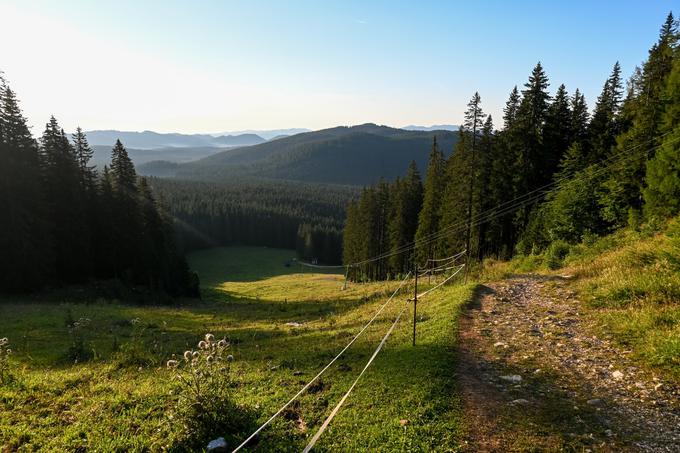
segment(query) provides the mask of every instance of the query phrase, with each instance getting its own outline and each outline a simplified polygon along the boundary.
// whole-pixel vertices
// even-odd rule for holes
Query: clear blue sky
[[[392,125],[460,123],[465,104],[475,90],[480,92],[485,110],[500,124],[501,110],[513,85],[523,85],[536,62],[541,60],[551,81],[551,91],[564,82],[570,93],[579,86],[591,107],[615,61],[619,60],[626,76],[644,59],[674,1],[654,1],[475,2],[395,1],[185,1],[119,1],[113,2],[0,0],[4,18],[0,33],[0,67],[18,94],[25,112],[38,133],[52,113],[68,131],[79,125],[86,129],[111,129],[198,132],[295,127],[319,128],[368,122]]]

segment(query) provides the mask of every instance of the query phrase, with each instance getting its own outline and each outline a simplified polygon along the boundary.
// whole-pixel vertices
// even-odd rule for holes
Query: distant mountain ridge
[[[163,148],[187,148],[208,147],[219,148],[256,145],[267,141],[258,135],[254,134],[224,135],[215,136],[208,134],[159,133],[151,131],[136,132],[132,131],[102,130],[85,131],[90,144],[94,146],[113,146],[116,140],[120,139],[125,146],[131,148],[147,150]]]
[[[442,124],[442,125],[423,126],[413,125],[409,125],[401,128],[405,130],[418,131],[432,131],[441,130],[454,131],[458,131],[460,127],[457,125]]]
[[[173,176],[184,179],[211,181],[221,181],[242,177],[352,185],[363,185],[375,182],[381,178],[392,179],[403,174],[413,159],[424,174],[433,139],[436,135],[441,150],[447,155],[451,153],[459,134],[448,130],[425,131],[411,131],[368,123],[363,125],[348,127],[344,126],[293,135],[251,146],[229,149],[192,162],[173,164],[166,162],[150,162],[139,167],[140,174],[161,176]]]
[[[216,136],[221,135],[233,135],[254,134],[260,136],[266,140],[270,140],[277,137],[295,135],[301,133],[311,132],[311,129],[303,128],[286,128],[288,129],[283,129],[261,130],[253,129],[234,131],[230,131],[217,134],[212,134]]]

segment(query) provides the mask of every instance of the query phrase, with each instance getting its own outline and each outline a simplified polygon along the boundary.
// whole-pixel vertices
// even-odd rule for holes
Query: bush
[[[233,355],[227,353],[230,345],[223,339],[216,342],[213,334],[206,334],[204,339],[198,343],[198,349],[185,351],[181,360],[172,359],[167,362],[167,367],[173,371],[176,385],[172,392],[176,397],[174,412],[170,417],[173,423],[181,423],[181,437],[175,447],[180,450],[198,448],[215,435],[228,437],[230,433],[238,433],[247,426],[245,411],[233,401],[231,393],[233,387],[230,370]]]
[[[546,258],[545,262],[547,267],[550,269],[558,269],[563,266],[564,260],[569,253],[571,248],[569,244],[565,241],[561,240],[556,240],[551,243],[546,251]]]

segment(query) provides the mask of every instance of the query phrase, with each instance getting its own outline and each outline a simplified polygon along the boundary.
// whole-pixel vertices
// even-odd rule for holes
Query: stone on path
[[[217,453],[228,452],[228,447],[226,441],[222,436],[218,438],[213,440],[209,442],[207,448],[207,452]]]

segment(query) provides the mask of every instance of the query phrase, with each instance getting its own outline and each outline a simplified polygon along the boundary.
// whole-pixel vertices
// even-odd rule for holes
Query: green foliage
[[[647,214],[668,217],[680,212],[680,58],[676,58],[663,95],[666,106],[659,132],[666,134],[659,149],[647,167],[646,180],[647,186],[644,192]]]
[[[31,136],[15,95],[0,78],[0,169],[2,180],[0,187],[0,201],[3,227],[0,231],[0,248],[4,255],[0,265],[0,292],[37,290],[49,283],[53,285],[88,284],[94,279],[119,279],[130,287],[145,286],[158,294],[197,295],[197,286],[175,244],[171,223],[162,213],[145,181],[139,179],[123,145],[118,140],[112,152],[111,171],[106,167],[100,179],[89,162],[93,153],[83,132],[78,128],[71,143],[55,118],[51,117],[41,137],[39,146]],[[76,344],[71,359],[87,359],[86,354]]]
[[[316,258],[327,265],[340,263],[342,232],[347,202],[357,195],[357,190],[352,187],[238,179],[228,182],[214,183],[155,178],[151,178],[149,182],[154,194],[168,206],[169,213],[175,220],[174,224],[180,249],[187,252],[208,247],[239,245],[297,249],[299,257]],[[303,250],[306,242],[310,248]]]
[[[546,251],[545,261],[546,265],[549,269],[558,269],[562,267],[564,263],[564,259],[566,258],[570,251],[570,245],[566,241],[560,240],[556,240],[551,243],[548,247]]]
[[[445,162],[444,157],[435,137],[432,144],[426,176],[423,188],[423,204],[418,219],[418,226],[415,236],[415,241],[421,241],[438,232],[441,213],[440,205],[441,199],[441,195],[446,187],[445,174]],[[421,262],[434,257],[434,246],[430,241],[428,243],[416,249],[415,254],[416,261]]]

